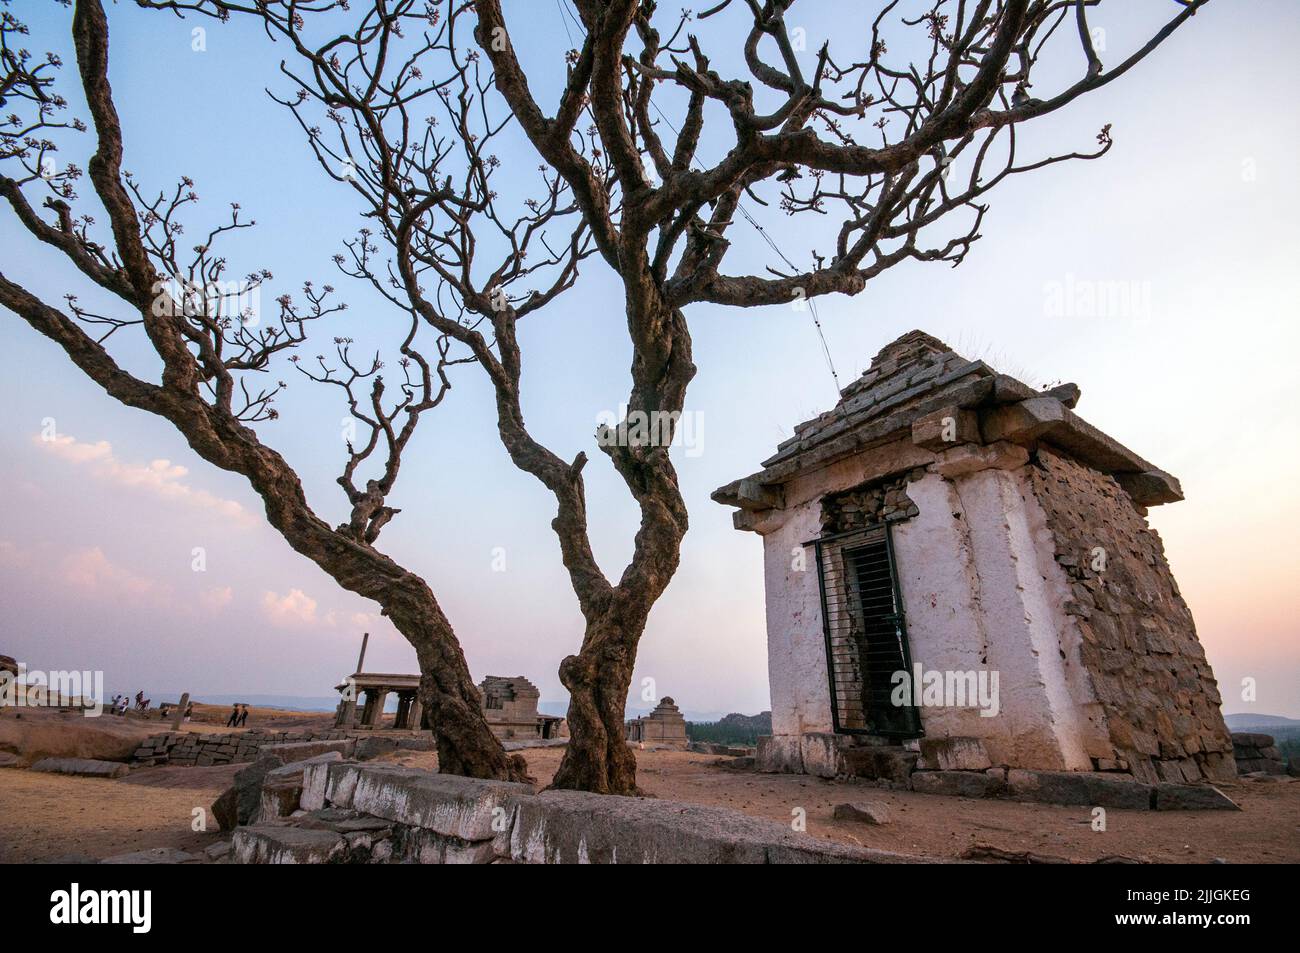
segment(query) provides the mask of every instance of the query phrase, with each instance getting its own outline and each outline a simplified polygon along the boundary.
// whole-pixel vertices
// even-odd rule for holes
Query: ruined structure
[[[551,739],[567,734],[563,717],[538,714],[539,690],[525,677],[487,676],[478,686],[484,715],[494,735],[504,740]]]
[[[420,676],[413,674],[384,674],[356,672],[335,688],[344,696],[336,712],[335,727],[340,728],[389,728],[401,730],[415,730],[431,727],[425,722],[418,694]],[[538,714],[539,692],[529,680],[521,676],[511,677],[489,676],[478,685],[483,712],[494,735],[503,740],[553,739],[567,736],[565,720],[559,716]],[[397,711],[390,725],[385,722],[384,710],[390,693],[398,696]],[[358,713],[358,698],[364,700]]]
[[[650,714],[627,721],[627,740],[630,742],[684,749],[689,745],[684,717],[679,710],[672,697],[665,696]]]
[[[344,695],[336,713],[335,726],[341,728],[384,728],[384,711],[389,694],[397,694],[398,706],[391,728],[409,730],[424,728],[422,706],[418,696],[420,675],[365,673],[357,672],[335,688]],[[363,696],[365,700],[358,717],[357,699]]]
[[[885,347],[831,411],[798,426],[759,472],[716,490],[714,500],[737,508],[735,526],[763,536],[773,735],[759,746],[760,768],[833,773],[884,749],[919,752],[921,767],[1127,773],[1147,782],[1230,778],[1236,773],[1216,683],[1156,533],[1146,524],[1146,508],[1182,499],[1178,482],[1073,413],[1080,391],[1071,383],[1040,392],[978,361],[969,361],[929,335],[914,330]]]

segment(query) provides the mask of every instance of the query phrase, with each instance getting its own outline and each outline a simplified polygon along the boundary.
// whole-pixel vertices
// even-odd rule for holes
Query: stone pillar
[[[365,693],[365,697],[359,722],[359,725],[364,727],[371,723],[373,710],[375,701],[375,691],[366,688]]]
[[[394,724],[394,728],[399,729],[410,729],[410,710],[412,697],[412,693],[408,692],[399,692],[398,695],[399,700]]]
[[[389,691],[381,689],[372,689],[367,691],[367,700],[366,705],[367,711],[365,723],[373,728],[382,726],[383,711]]]
[[[352,728],[355,720],[356,710],[356,703],[355,698],[349,698],[341,701],[338,709],[335,726],[337,728]]]
[[[189,703],[190,697],[189,692],[182,694],[178,705],[172,718],[172,731],[179,731],[184,721],[184,715]]]
[[[410,701],[409,718],[409,727],[414,730],[419,730],[423,728],[423,711],[422,704],[417,693],[412,693]]]

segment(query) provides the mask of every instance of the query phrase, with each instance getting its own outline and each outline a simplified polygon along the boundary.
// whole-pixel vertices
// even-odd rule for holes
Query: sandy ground
[[[13,768],[0,769],[0,863],[94,859],[157,847],[172,847],[196,853],[221,837],[206,810],[242,766],[227,765],[202,768],[157,768],[138,770],[120,780],[74,777]],[[195,808],[202,808],[210,833],[192,831]]]
[[[1300,782],[1238,782],[1220,786],[1244,808],[1242,812],[1140,812],[1109,810],[1106,832],[1093,831],[1089,809],[953,798],[883,790],[858,782],[836,782],[801,776],[736,772],[720,766],[724,758],[680,752],[640,751],[640,783],[648,795],[733,808],[752,815],[790,823],[796,807],[805,810],[809,835],[883,849],[953,858],[975,844],[1090,861],[1116,855],[1155,862],[1259,862],[1300,863]],[[67,777],[11,768],[0,770],[0,862],[27,862],[72,857],[100,858],[117,853],[163,846],[196,851],[221,838],[209,818],[210,833],[192,831],[193,809],[210,805],[240,766],[139,769],[120,781]],[[835,804],[865,799],[887,804],[893,820],[882,828],[831,819]],[[535,777],[548,782],[559,762],[560,749],[538,749],[524,752]],[[433,755],[412,752],[392,760],[415,767],[434,768]]]

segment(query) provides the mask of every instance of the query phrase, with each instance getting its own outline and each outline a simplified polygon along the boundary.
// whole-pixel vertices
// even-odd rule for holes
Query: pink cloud
[[[188,469],[164,459],[156,459],[147,463],[132,463],[120,461],[114,455],[109,441],[86,443],[66,434],[48,439],[36,434],[32,442],[57,457],[76,466],[88,466],[92,475],[109,482],[150,493],[163,499],[213,511],[240,524],[251,525],[257,521],[240,503],[218,497],[204,490],[194,488],[182,479],[188,475]]]
[[[154,580],[135,573],[112,562],[99,547],[89,547],[76,550],[65,557],[61,563],[63,581],[70,586],[89,594],[111,596],[116,599],[161,604],[169,601],[169,590]]]
[[[282,596],[269,590],[264,593],[261,605],[263,613],[272,624],[278,627],[296,627],[314,624],[317,620],[316,614],[317,602],[299,589],[294,588]]]
[[[233,598],[233,588],[228,586],[209,589],[200,594],[199,599],[200,604],[203,608],[213,612],[219,611],[231,602]]]

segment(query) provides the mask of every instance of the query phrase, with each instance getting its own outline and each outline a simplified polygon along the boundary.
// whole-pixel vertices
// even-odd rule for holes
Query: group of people
[[[124,717],[132,705],[130,697],[120,693],[114,696],[108,708],[109,713]],[[134,701],[134,710],[143,713],[147,713],[151,705],[151,699],[144,698],[144,692],[140,691],[136,695]]]
[[[226,723],[226,727],[242,727],[246,724],[249,713],[249,706],[245,704],[236,703],[232,706],[232,710]]]

